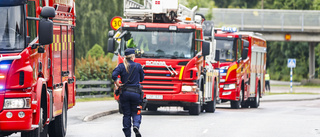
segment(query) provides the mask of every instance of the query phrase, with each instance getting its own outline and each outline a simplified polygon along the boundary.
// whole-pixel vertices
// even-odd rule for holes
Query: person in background
[[[121,87],[122,93],[120,93],[120,101],[121,107],[123,111],[123,131],[126,137],[131,137],[131,125],[133,122],[133,131],[135,132],[136,136],[137,137],[141,137],[139,130],[141,122],[141,111],[142,107],[141,106],[143,93],[140,87],[141,86],[139,82],[142,82],[144,79],[144,73],[141,64],[137,63],[134,62],[135,58],[135,49],[131,48],[129,48],[125,50],[125,58],[122,63],[117,66],[113,71],[112,76],[112,78],[115,82],[116,87]],[[120,75],[121,81],[124,84],[120,84],[118,78],[119,74]],[[131,119],[132,117],[132,121],[131,123]]]
[[[270,78],[269,74],[265,74],[265,85],[266,91],[269,91],[270,93]]]

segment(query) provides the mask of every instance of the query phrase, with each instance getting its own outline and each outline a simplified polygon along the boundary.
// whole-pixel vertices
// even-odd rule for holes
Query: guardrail
[[[109,96],[112,90],[111,89],[111,82],[109,81],[76,81],[76,97],[79,98],[96,97],[100,97]]]
[[[320,11],[312,10],[281,10],[259,9],[234,9],[214,8],[212,10],[213,20],[216,28],[222,25],[239,27],[239,29],[247,31],[251,30],[256,31],[277,31],[284,32],[282,31],[291,32],[320,32]],[[206,8],[200,8],[198,12],[206,15],[210,10]]]

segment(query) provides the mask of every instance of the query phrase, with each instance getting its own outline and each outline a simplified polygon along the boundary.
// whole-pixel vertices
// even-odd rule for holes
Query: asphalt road
[[[314,100],[310,101],[300,101],[278,102],[263,102],[258,109],[229,109],[230,105],[226,103],[218,105],[218,108],[215,113],[203,113],[199,116],[192,116],[188,115],[188,112],[176,107],[168,108],[163,108],[157,112],[143,112],[142,124],[140,131],[144,137],[320,137],[320,100]],[[69,118],[67,137],[123,137],[122,128],[122,115],[117,113],[88,122],[82,122],[76,118]]]

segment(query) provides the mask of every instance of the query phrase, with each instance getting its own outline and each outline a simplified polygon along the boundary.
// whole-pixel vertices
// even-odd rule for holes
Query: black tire
[[[240,92],[240,96],[238,101],[230,101],[231,108],[235,109],[239,109],[240,108],[243,97],[243,95],[241,94],[243,94],[241,90]]]
[[[48,135],[48,125],[45,125],[42,132],[40,133],[40,137],[47,137]]]
[[[189,110],[189,107],[185,106],[184,105],[183,110],[187,111],[185,110]]]
[[[257,90],[257,94],[253,101],[250,103],[250,107],[253,108],[258,108],[260,103],[260,84],[258,84]]]
[[[65,92],[64,102],[63,103],[62,114],[56,117],[55,120],[50,123],[49,128],[50,129],[49,132],[49,136],[52,137],[65,137],[67,129],[67,111],[68,107],[67,96]]]
[[[21,132],[21,137],[47,137],[48,132],[46,131],[48,131],[47,128],[43,128],[43,126],[45,123],[44,118],[46,118],[46,114],[45,116],[44,111],[46,109],[42,108],[45,106],[41,106],[42,105],[44,100],[41,100],[41,104],[40,104],[41,107],[40,110],[40,118],[38,126],[38,128],[34,129],[35,130],[25,132]]]
[[[158,106],[153,105],[149,105],[148,107],[148,111],[157,111],[158,107]]]
[[[249,108],[250,104],[248,101],[243,101],[241,105],[241,108]]]
[[[192,115],[199,115],[201,110],[201,108],[200,104],[195,104],[189,107],[189,114]]]
[[[242,93],[243,96],[242,97],[241,108],[249,108],[250,104],[248,100],[245,101],[244,98],[244,94],[243,87],[241,91],[243,94]]]
[[[31,131],[23,132],[21,132],[21,137],[41,137],[40,134],[41,133],[39,128],[37,128]],[[39,127],[41,127],[41,123],[40,125],[41,122],[39,122]]]
[[[208,102],[206,106],[206,110],[205,108],[206,112],[214,113],[216,109],[216,98],[217,88],[217,84],[215,80],[214,86],[215,88],[214,87],[213,101]]]

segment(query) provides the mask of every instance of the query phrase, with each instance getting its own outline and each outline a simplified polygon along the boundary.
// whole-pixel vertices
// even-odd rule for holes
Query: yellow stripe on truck
[[[225,81],[226,80],[227,82],[228,78],[229,74],[230,76],[230,72],[236,69],[237,69],[237,64],[236,64],[232,66],[228,69],[227,73]]]
[[[183,75],[183,72],[185,67],[184,66],[182,67],[181,68],[179,76],[179,80],[181,80]]]

